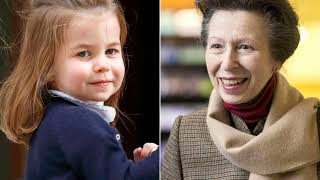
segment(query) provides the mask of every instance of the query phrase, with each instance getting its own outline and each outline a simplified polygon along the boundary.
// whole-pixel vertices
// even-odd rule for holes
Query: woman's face
[[[221,98],[227,103],[236,104],[246,103],[258,95],[272,75],[273,73],[273,68],[280,67],[280,64],[275,61],[272,57],[269,48],[267,28],[263,17],[258,14],[251,12],[239,10],[235,11],[219,10],[214,13],[208,25],[208,35],[205,59],[206,61],[207,68],[211,81]]]

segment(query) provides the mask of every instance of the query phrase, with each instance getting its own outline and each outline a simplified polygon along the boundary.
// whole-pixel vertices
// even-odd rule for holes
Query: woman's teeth
[[[230,86],[234,85],[238,85],[244,82],[246,79],[245,78],[243,79],[235,79],[237,80],[233,79],[234,80],[226,79],[221,79],[221,80],[224,85]]]

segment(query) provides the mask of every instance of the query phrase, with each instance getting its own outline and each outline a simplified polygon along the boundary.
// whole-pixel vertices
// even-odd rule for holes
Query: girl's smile
[[[124,75],[124,65],[121,48],[120,39],[120,27],[116,15],[110,12],[111,13],[98,13],[91,15],[86,14],[77,16],[72,20],[71,24],[67,30],[67,39],[65,45],[58,54],[57,58],[55,62],[56,68],[54,83],[55,88],[81,100],[88,101],[102,102],[107,100],[118,91],[121,86]]]
[[[105,89],[111,82],[112,84],[112,81],[102,80],[98,80],[100,81],[95,81],[88,84],[90,84],[102,89]]]

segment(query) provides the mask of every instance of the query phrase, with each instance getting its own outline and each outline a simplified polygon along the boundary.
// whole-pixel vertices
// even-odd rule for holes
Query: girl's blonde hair
[[[39,125],[44,115],[45,102],[44,103],[48,88],[51,88],[49,83],[53,80],[54,70],[54,64],[55,56],[63,45],[66,34],[66,30],[74,15],[85,10],[94,10],[113,11],[116,15],[118,19],[120,27],[120,41],[123,49],[127,34],[127,28],[122,9],[118,3],[110,0],[32,0],[29,5],[30,9],[27,13],[22,38],[20,50],[18,57],[17,64],[8,78],[2,85],[0,92],[0,102],[1,106],[0,111],[0,128],[11,141],[27,145],[30,138]],[[122,89],[122,88],[107,100],[106,104],[113,106],[118,109],[118,104]]]

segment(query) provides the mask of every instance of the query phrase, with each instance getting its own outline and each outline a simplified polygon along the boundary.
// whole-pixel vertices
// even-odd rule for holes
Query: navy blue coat
[[[83,180],[122,180],[131,179],[148,180],[159,179],[159,150],[153,152],[151,156],[141,161],[136,164],[127,158],[119,140],[119,135],[117,130],[109,126],[99,115],[94,112],[58,97],[54,97],[49,104],[48,102],[43,120],[30,140],[25,171],[25,180]]]

